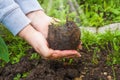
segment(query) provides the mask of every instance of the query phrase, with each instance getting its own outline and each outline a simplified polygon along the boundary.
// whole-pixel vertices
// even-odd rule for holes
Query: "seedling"
[[[37,54],[39,53],[32,53],[31,57],[29,58],[32,59],[39,59],[40,57],[41,56]]]
[[[20,80],[21,76],[21,74],[19,72],[16,76],[16,78],[15,76],[13,80]]]
[[[99,54],[100,50],[99,48],[95,48],[94,51],[92,59],[92,63],[94,64],[98,64],[99,63],[98,59],[99,57],[98,52]]]

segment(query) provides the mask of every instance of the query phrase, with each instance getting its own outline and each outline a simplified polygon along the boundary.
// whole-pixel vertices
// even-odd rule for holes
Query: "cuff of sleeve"
[[[37,0],[28,0],[30,1],[26,0],[15,0],[19,5],[23,12],[26,14],[33,11],[39,10],[43,10],[43,9],[40,5]]]
[[[3,18],[2,22],[7,28],[9,30],[12,32],[14,36],[16,35],[25,27],[30,23],[30,21],[24,14],[21,10],[20,8],[16,8],[16,9],[7,15]]]

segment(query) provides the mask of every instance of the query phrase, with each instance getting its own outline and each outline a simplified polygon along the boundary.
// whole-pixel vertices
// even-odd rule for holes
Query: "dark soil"
[[[66,50],[64,49],[69,50],[76,50],[77,49],[79,44],[80,44],[80,36],[81,38],[80,28],[72,21],[67,21],[65,25],[59,26],[54,25],[54,24],[49,26],[48,39],[47,37],[48,43],[50,48],[57,50]]]
[[[94,58],[93,59],[93,54],[94,52],[91,48],[91,51],[86,51],[86,48],[85,50],[83,45],[83,49],[81,53],[82,57],[78,58],[74,58],[71,63],[70,61],[72,61],[68,59],[60,60],[46,60],[41,58],[39,59],[30,59],[30,57],[35,51],[32,49],[27,50],[25,56],[21,58],[20,62],[15,64],[11,64],[9,63],[4,66],[6,67],[0,68],[0,80],[13,80],[14,78],[17,74],[21,74],[20,80],[120,80],[120,65],[113,65],[113,67],[106,64],[107,55],[108,55],[106,51],[101,51],[98,53],[96,53],[98,57]],[[62,42],[62,47],[58,47],[55,45],[54,44],[53,49],[73,49],[73,47],[66,48]],[[22,76],[24,72],[25,73],[27,72],[29,73],[27,77],[23,78]],[[78,41],[77,39],[81,37],[79,35],[76,39],[76,37],[71,37],[74,38],[76,42],[77,41]],[[78,44],[77,42],[76,45],[74,49],[76,49]],[[68,27],[71,28],[71,27],[72,26]],[[71,29],[70,29],[71,31],[73,30]],[[66,39],[69,40],[69,39],[70,38]],[[67,45],[69,44],[70,45],[68,42]],[[76,34],[78,33],[77,31]],[[71,34],[69,35],[71,36]],[[71,41],[70,43],[72,43]],[[74,30],[73,31],[74,33]],[[65,41],[66,43],[66,40]],[[62,48],[63,47],[65,48]]]
[[[83,67],[81,62],[82,61],[78,59],[78,61],[76,58],[73,64],[68,64],[67,59],[66,60],[63,64],[63,61],[61,60],[53,60],[37,59],[31,60],[30,58],[31,54],[35,51],[32,49],[26,52],[29,53],[21,59],[19,63],[13,65],[9,63],[3,68],[0,68],[0,80],[13,80],[14,77],[19,73],[21,74],[25,72],[30,72],[28,76],[26,78],[22,78],[19,80],[72,80],[76,77],[79,77],[80,74],[82,70],[81,70]]]
[[[20,73],[22,77],[22,73],[29,72],[28,76],[25,78],[20,77],[22,78],[19,80],[114,80],[115,77],[116,79],[117,80],[119,80],[120,78],[120,66],[118,65],[114,65],[114,71],[114,72],[113,72],[112,66],[110,66],[106,65],[106,54],[103,53],[105,52],[98,53],[100,57],[100,58],[97,64],[94,64],[91,62],[92,58],[93,52],[85,53],[81,52],[82,57],[80,58],[75,58],[72,63],[69,63],[69,61],[67,58],[66,61],[58,60],[46,60],[39,58],[41,59],[35,59],[31,60],[30,58],[31,54],[35,51],[32,49],[31,49],[27,51],[28,54],[21,59],[19,63],[11,65],[10,63],[6,64],[4,68],[0,68],[0,80],[13,80],[14,77],[19,73]],[[114,73],[115,72],[115,75],[114,77]]]

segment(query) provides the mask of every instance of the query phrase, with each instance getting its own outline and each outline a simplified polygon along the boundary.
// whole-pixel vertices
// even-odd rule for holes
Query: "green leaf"
[[[120,11],[117,9],[111,8],[111,12],[114,14],[119,15],[120,13]]]
[[[3,61],[9,62],[9,56],[8,49],[3,39],[0,37],[0,59],[5,60]]]

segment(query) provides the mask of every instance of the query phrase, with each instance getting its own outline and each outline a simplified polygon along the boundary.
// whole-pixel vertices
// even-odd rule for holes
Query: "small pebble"
[[[112,77],[111,76],[107,76],[108,80],[112,80]]]
[[[107,72],[102,73],[106,76],[107,74]]]
[[[82,75],[78,78],[73,79],[76,80],[83,80],[82,77],[83,79],[84,75]]]

